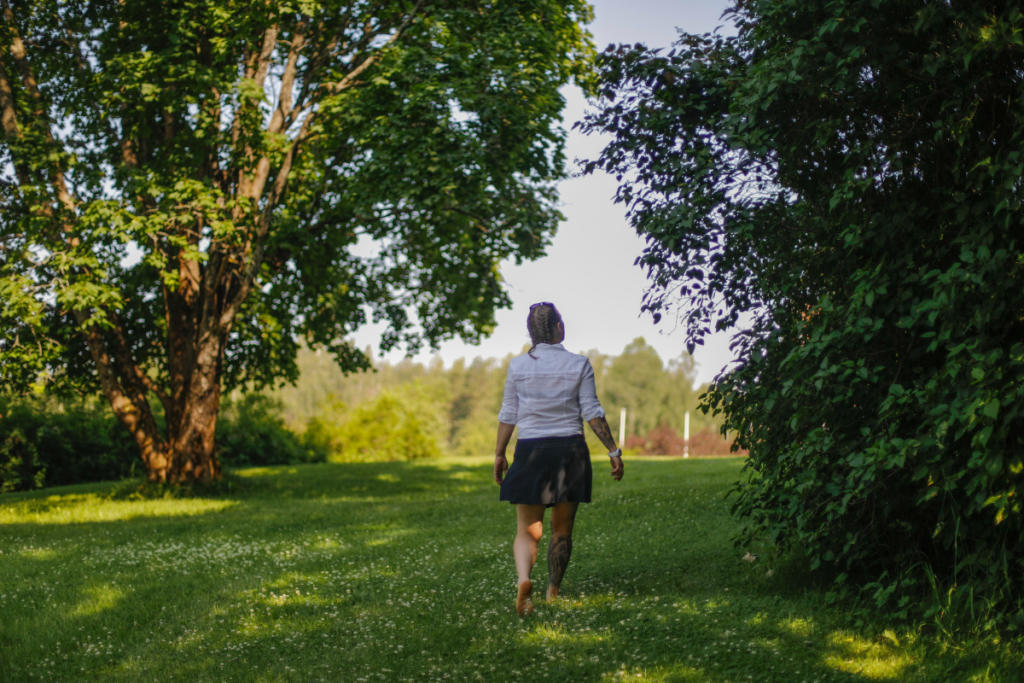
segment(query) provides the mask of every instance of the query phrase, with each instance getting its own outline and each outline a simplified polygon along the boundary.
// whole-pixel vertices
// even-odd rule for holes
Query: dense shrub
[[[311,446],[327,451],[332,462],[392,461],[436,457],[440,455],[447,435],[446,390],[445,384],[416,381],[405,386],[380,392],[377,396],[350,410],[340,401],[327,406],[322,416],[313,418],[308,422],[304,438]]]
[[[35,488],[40,488],[45,485],[46,467],[40,459],[35,444],[27,439],[21,429],[15,428],[4,436],[0,446],[0,493]]]
[[[640,260],[653,283],[643,305],[656,319],[679,304],[691,347],[714,328],[729,329],[748,319],[732,344],[738,360],[708,391],[709,401],[750,450],[747,480],[738,485],[737,511],[749,521],[740,543],[764,538],[808,553],[812,566],[829,565],[838,582],[854,582],[900,613],[922,604],[922,590],[940,597],[929,609],[939,615],[954,601],[976,616],[991,606],[985,625],[1024,625],[1024,512],[1018,487],[1024,480],[1024,167],[1024,16],[1019,2],[951,2],[856,0],[745,0],[735,3],[736,37],[684,35],[670,53],[623,45],[601,57],[604,104],[583,127],[615,136],[599,160],[587,164],[623,178],[618,195],[648,246]]]
[[[627,438],[623,446],[627,452],[645,455],[684,455],[686,443],[682,435],[666,425],[660,424],[642,437],[634,435]],[[724,439],[718,430],[703,429],[691,434],[688,453],[692,456],[714,456],[745,455],[746,451],[732,452],[733,440]]]
[[[0,397],[0,493],[35,488],[117,479],[145,474],[133,440],[104,403],[94,399],[59,400],[52,397]],[[218,449],[225,465],[235,467],[324,461],[328,453],[316,441],[302,438],[284,426],[279,402],[254,393],[235,401],[225,400],[216,435]]]
[[[734,438],[725,439],[718,429],[702,429],[692,434],[690,442],[690,454],[701,456],[747,456],[748,451],[742,448],[737,448],[734,452],[733,447],[735,442]]]
[[[628,450],[645,455],[680,455],[684,453],[685,442],[682,436],[666,425],[660,424],[654,428],[650,430],[642,437],[634,435],[627,438],[624,447]]]
[[[247,394],[239,399],[225,401],[217,426],[216,437],[219,458],[226,466],[237,467],[325,461],[328,453],[317,440],[301,438],[287,427],[281,414],[281,401],[259,394]]]
[[[38,397],[18,398],[0,398],[0,492],[122,478],[142,469],[134,443],[104,404],[91,400],[74,400],[60,401],[54,398]]]

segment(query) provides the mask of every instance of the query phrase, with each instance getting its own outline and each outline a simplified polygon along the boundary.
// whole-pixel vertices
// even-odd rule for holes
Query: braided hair
[[[539,343],[557,343],[559,333],[557,325],[562,322],[561,316],[554,304],[543,302],[531,307],[527,321],[527,327],[533,345],[528,352],[531,358],[538,359],[532,353]]]

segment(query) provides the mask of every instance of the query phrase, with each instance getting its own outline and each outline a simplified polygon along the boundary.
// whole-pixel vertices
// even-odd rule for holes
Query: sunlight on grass
[[[704,680],[702,671],[690,666],[677,665],[672,667],[660,667],[651,670],[639,669],[629,669],[623,668],[619,670],[606,673],[602,675],[602,680],[609,683],[614,682],[630,683],[651,682],[657,683],[662,682],[683,683],[700,681]]]
[[[87,597],[70,611],[70,615],[76,617],[83,617],[95,615],[114,608],[120,603],[124,596],[122,589],[104,584],[86,589]]]
[[[795,636],[804,637],[810,637],[813,633],[813,624],[808,620],[800,618],[791,618],[780,622],[779,626]]]
[[[746,620],[745,624],[748,626],[759,626],[767,622],[767,616],[764,612],[760,612],[755,615],[747,620]]]
[[[312,547],[318,550],[331,551],[337,551],[348,547],[347,545],[341,542],[336,538],[332,537],[316,538],[312,544]]]
[[[837,631],[828,636],[827,641],[833,651],[826,656],[824,661],[830,666],[847,673],[856,674],[875,680],[897,680],[903,677],[906,669],[915,663],[914,658],[905,650],[895,649],[887,643],[872,642],[860,636],[843,631]]]
[[[298,469],[292,466],[272,466],[268,467],[253,467],[233,471],[234,475],[246,478],[257,478],[275,476],[286,474],[293,475],[298,473]]]
[[[0,524],[23,524],[56,525],[98,522],[123,521],[145,517],[188,517],[226,510],[237,504],[235,500],[190,498],[141,500],[113,500],[94,494],[73,494],[64,496],[51,496],[45,499],[25,500],[6,505],[0,504]]]
[[[381,536],[383,537],[368,540],[365,544],[369,547],[377,547],[391,545],[403,535],[400,533],[392,533],[385,536]]]
[[[541,625],[529,632],[522,638],[522,642],[535,645],[548,643],[560,645],[594,645],[605,639],[596,633],[572,633],[557,627],[545,625]]]

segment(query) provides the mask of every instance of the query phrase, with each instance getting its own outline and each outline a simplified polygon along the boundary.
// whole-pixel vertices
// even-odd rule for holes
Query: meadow
[[[730,540],[738,527],[724,495],[742,468],[739,459],[627,459],[625,480],[613,482],[602,459],[595,459],[595,501],[581,510],[562,598],[521,619],[513,610],[515,578],[510,549],[515,526],[512,508],[498,502],[488,459],[451,458],[416,462],[301,465],[236,471],[213,491],[183,492],[141,486],[139,481],[79,485],[0,497],[0,681],[293,681],[398,682],[505,681],[514,682],[623,681],[824,683],[834,681],[1015,681],[1024,667],[1019,651],[992,638],[965,643],[937,640],[927,624],[888,622],[860,606],[831,601],[799,556],[769,568],[759,548],[735,548]],[[543,550],[533,580],[546,584]],[[763,559],[743,561],[749,550]]]

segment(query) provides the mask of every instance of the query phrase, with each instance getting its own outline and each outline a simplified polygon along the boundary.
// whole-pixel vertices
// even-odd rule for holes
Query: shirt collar
[[[543,342],[538,343],[535,350],[540,351],[540,350],[553,349],[565,351],[564,346],[560,343],[551,344]]]

